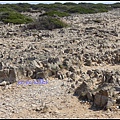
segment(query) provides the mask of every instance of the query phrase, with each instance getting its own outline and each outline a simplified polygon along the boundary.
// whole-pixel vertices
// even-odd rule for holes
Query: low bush
[[[32,19],[26,16],[14,11],[4,11],[6,12],[1,12],[0,15],[0,20],[5,23],[9,23],[20,24],[25,24],[29,23],[33,21]]]
[[[31,29],[44,30],[50,30],[54,29],[59,28],[67,27],[68,25],[62,21],[56,18],[49,16],[43,16],[41,17],[40,17],[32,23],[27,25],[27,29]]]
[[[83,7],[79,6],[81,7],[77,6],[75,7],[73,7],[67,10],[69,11],[66,12],[73,13],[78,13],[82,14],[95,13],[95,10],[91,8],[91,9]]]
[[[50,11],[48,12],[47,12],[41,15],[42,16],[46,16],[44,15],[55,17],[53,16],[63,17],[71,15],[70,14],[65,12],[55,11]]]

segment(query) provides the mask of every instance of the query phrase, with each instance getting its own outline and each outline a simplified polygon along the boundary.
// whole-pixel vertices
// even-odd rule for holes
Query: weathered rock
[[[69,78],[71,74],[72,73],[68,71],[67,73],[66,71],[66,76]]]
[[[9,79],[9,82],[12,83],[13,83],[19,80],[17,73],[17,68],[13,67],[11,67],[9,71],[9,77],[8,75]]]
[[[87,99],[90,101],[93,101],[94,100],[92,92],[90,92],[88,91],[86,95],[87,95]]]
[[[56,75],[57,71],[61,70],[60,69],[58,65],[59,64],[55,64],[51,63],[50,65],[49,63],[49,69],[54,73],[52,74]]]
[[[85,62],[85,64],[83,65],[90,66],[92,65],[92,60],[91,59],[86,59]]]
[[[66,69],[69,69],[72,64],[71,60],[69,59],[64,59],[63,63],[63,67],[64,65]]]
[[[117,98],[116,101],[117,104],[120,104],[120,98]]]
[[[71,84],[71,88],[75,88],[75,85],[73,84]]]
[[[73,50],[69,48],[70,49],[66,49],[65,48],[64,53],[72,53]]]
[[[96,93],[94,97],[94,104],[99,107],[101,108],[105,107],[108,101],[108,94],[107,90],[103,91],[101,91],[103,90],[99,91],[99,93]]]
[[[14,82],[18,81],[20,76],[18,78],[18,68],[16,67],[9,67],[11,68],[7,69],[0,70],[0,79],[1,83],[3,81],[5,81],[10,84],[10,83],[14,83]]]
[[[70,76],[70,78],[74,80],[75,82],[76,76],[75,72],[74,74],[73,72]]]
[[[79,98],[85,99],[89,99],[88,100],[93,102],[95,106],[102,108],[108,109],[112,107],[115,103],[115,99],[117,99],[119,95],[118,96],[119,87],[116,87],[120,85],[119,84],[118,80],[119,76],[117,75],[115,71],[106,71],[92,70],[88,70],[87,73],[88,74],[90,75],[90,79],[86,79],[86,78],[87,77],[82,77],[85,79],[83,82],[76,90],[75,93],[76,94],[80,97]],[[86,80],[86,82],[84,82],[85,81]]]
[[[2,70],[3,66],[2,62],[0,62],[0,70]]]
[[[91,91],[90,86],[92,86],[88,83],[84,81],[83,82],[75,91],[74,94],[80,97],[79,98],[79,99],[83,98],[81,99],[87,99],[87,95],[89,91],[90,92]]]
[[[58,79],[64,79],[64,76],[62,72],[57,72],[57,75],[56,75]]]
[[[5,70],[0,70],[0,82],[4,81],[8,81],[9,79],[9,69],[3,69]]]
[[[105,109],[108,109],[106,110],[111,109],[112,106],[116,104],[115,103],[112,99],[108,98],[107,105],[106,103]]]
[[[69,71],[74,72],[75,72],[75,68],[72,66],[70,66]]]
[[[8,83],[6,81],[2,81],[1,83],[0,81],[0,86],[6,86]]]
[[[54,58],[52,57],[48,59],[48,62],[51,63],[55,64],[56,63],[59,61],[59,58]]]
[[[36,75],[35,79],[36,78],[37,79],[41,79],[46,78],[46,74],[43,72],[37,72]]]
[[[88,70],[87,73],[90,77],[90,78],[94,77],[94,72],[92,70]]]
[[[1,52],[0,54],[0,58],[3,58],[3,54]]]

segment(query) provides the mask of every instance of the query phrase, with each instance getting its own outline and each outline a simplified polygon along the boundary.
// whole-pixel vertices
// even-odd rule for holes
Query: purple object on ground
[[[23,85],[36,84],[47,84],[48,83],[47,79],[46,81],[43,79],[36,79],[36,81],[18,81],[18,85],[22,85],[25,84]]]

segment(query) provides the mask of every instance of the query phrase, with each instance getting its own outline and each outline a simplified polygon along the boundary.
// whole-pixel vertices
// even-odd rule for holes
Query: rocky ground
[[[61,18],[66,22],[70,24],[71,26],[67,28],[57,29],[49,31],[50,30],[38,30],[40,31],[32,30],[24,30],[24,25],[14,25],[10,24],[6,25],[1,24],[0,29],[0,86],[0,118],[120,118],[120,8],[106,13],[88,14],[74,14],[68,17]],[[17,84],[19,80],[23,80],[27,81],[31,79],[32,80],[37,79],[42,78],[48,80],[48,83],[43,85],[38,84],[26,85],[19,85]]]

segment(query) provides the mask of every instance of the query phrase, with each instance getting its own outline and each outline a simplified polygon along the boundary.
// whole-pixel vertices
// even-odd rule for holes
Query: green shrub
[[[104,4],[98,3],[100,4],[95,4],[85,3],[81,3],[75,6],[71,6],[67,11],[69,13],[76,13],[85,14],[89,14],[101,12],[107,12],[110,8],[110,7]]]
[[[27,12],[28,11],[29,13],[31,5],[27,3],[19,3],[17,4],[8,4],[0,5],[0,11],[2,10],[3,11],[1,8],[5,8],[8,12],[9,10],[7,9],[12,9],[10,10],[20,12],[25,12],[26,11]]]
[[[43,17],[39,17],[39,19],[38,19],[32,23],[27,25],[27,29],[31,29],[44,30],[50,30],[54,29],[59,28],[67,27],[68,25],[62,21],[56,18],[49,16],[41,16]]]
[[[120,3],[118,2],[110,5],[112,6],[110,7],[116,8],[120,8]]]
[[[41,15],[41,16],[45,16],[44,15],[55,17],[53,16],[63,17],[71,15],[70,14],[65,12],[55,11],[50,11],[48,12],[47,12]]]
[[[0,4],[0,20],[4,22],[5,23],[11,22],[12,23],[19,24],[32,22],[32,19],[27,17],[23,15],[21,15],[21,12],[33,12],[31,11],[36,10],[40,12],[43,11],[47,12],[46,13],[40,16],[47,16],[52,17],[56,16],[60,17],[69,16],[69,14],[74,13],[87,14],[104,12],[108,12],[108,10],[111,10],[115,8],[120,8],[120,3],[108,4],[104,4],[100,3],[96,4],[90,3],[78,3],[78,4],[70,2],[65,3],[61,3],[57,2],[58,3],[49,4],[45,4],[41,3],[37,4],[19,3],[15,4]]]
[[[91,7],[91,9],[79,6],[75,7],[70,8],[72,9],[68,9],[68,12],[71,13],[78,13],[82,14],[95,13],[95,12]]]
[[[4,22],[5,23],[9,23],[20,24],[24,24],[29,23],[33,21],[30,17],[29,19],[28,17],[17,12],[11,11],[12,12],[7,11],[6,12],[2,12],[0,15],[0,20]]]

